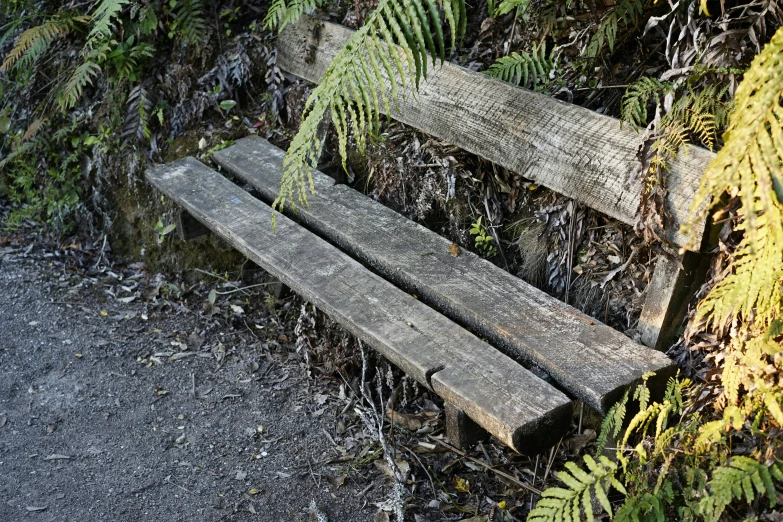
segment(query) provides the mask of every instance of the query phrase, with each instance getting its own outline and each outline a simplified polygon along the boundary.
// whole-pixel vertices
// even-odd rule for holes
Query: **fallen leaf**
[[[26,506],[26,510],[29,512],[39,512],[44,511],[49,507],[47,506]]]
[[[239,315],[241,315],[245,313],[243,308],[242,307],[237,305],[231,304],[230,306],[233,312]]]
[[[455,243],[451,243],[447,249],[448,253],[453,257],[457,257],[461,254],[461,250],[459,246]]]
[[[103,317],[107,317],[108,316],[108,312],[101,310],[99,313],[99,315]]]
[[[255,488],[252,488],[247,492],[251,495],[257,495],[261,491]]]
[[[374,464],[378,470],[379,470],[390,478],[396,480],[395,473],[388,465],[385,461],[377,460],[373,462]],[[410,466],[408,462],[401,460],[397,460],[396,464],[402,475],[406,478],[410,470]]]
[[[456,491],[463,493],[470,493],[470,486],[469,482],[465,479],[459,477],[455,477],[452,482],[452,484]]]
[[[71,457],[69,456],[64,455],[60,454],[53,454],[43,458],[44,461],[60,460],[64,460],[71,459]]]
[[[338,488],[344,484],[347,476],[346,474],[339,474],[341,475],[331,476],[326,476],[327,480],[333,487]]]
[[[388,513],[382,510],[379,510],[373,517],[373,518],[372,522],[389,522],[390,520]]]
[[[386,410],[387,418],[396,425],[400,426],[409,431],[415,432],[422,427],[422,422],[417,416],[396,411],[390,408]]]
[[[575,435],[566,442],[569,455],[576,455],[591,441],[596,438],[596,431],[591,429],[587,429],[581,434]]]

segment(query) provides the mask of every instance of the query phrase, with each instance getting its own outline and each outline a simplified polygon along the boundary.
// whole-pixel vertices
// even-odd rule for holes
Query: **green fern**
[[[623,504],[617,511],[614,518],[614,522],[663,522],[667,521],[665,506],[662,496],[646,491],[632,497],[627,498]]]
[[[650,402],[650,391],[646,384],[649,374],[644,374],[642,383],[636,389],[634,393],[634,399],[639,401],[639,410],[629,422],[621,443],[618,447],[617,452],[618,459],[626,470],[629,460],[623,451],[627,446],[629,440],[632,436],[642,439],[649,434],[650,428],[654,427],[653,439],[658,439],[666,432],[670,416],[680,414],[684,408],[683,392],[691,386],[692,382],[688,379],[681,380],[670,378],[662,401]],[[644,463],[651,455],[644,446],[640,445],[635,448],[635,455]],[[665,445],[654,446],[653,456],[662,456],[666,449]],[[665,438],[669,438],[674,435],[670,434]]]
[[[773,479],[783,480],[783,469],[780,464],[775,463],[768,467],[751,458],[743,456],[734,456],[728,465],[719,467],[715,469],[709,482],[709,494],[702,500],[700,507],[706,521],[717,521],[723,513],[726,507],[734,500],[744,500],[749,504],[755,501],[756,497],[765,495],[768,499],[770,508],[775,507],[777,495]]]
[[[131,2],[128,0],[102,0],[95,9],[91,16],[92,27],[88,35],[84,49],[82,51],[82,55],[86,55],[92,48],[102,40],[108,38],[111,34],[114,28],[114,23],[124,7]]]
[[[648,130],[641,157],[644,167],[643,188],[634,229],[647,242],[665,242],[660,233],[667,228],[665,203],[666,195],[666,183],[671,166],[681,149],[695,137],[710,149],[716,144],[718,129],[726,124],[729,105],[725,100],[728,88],[717,85],[709,86],[696,92],[687,89],[679,93],[672,107],[661,116],[664,107],[663,98],[676,94],[668,85],[653,79],[642,79],[629,89],[623,101],[623,118],[635,127],[646,123],[647,102],[652,98],[658,105],[655,122]]]
[[[642,77],[636,82],[628,87],[622,99],[621,106],[621,121],[629,123],[637,130],[647,125],[647,120],[648,106],[651,100],[658,104],[662,102],[663,98],[666,94],[673,93],[673,84],[661,81],[651,77]]]
[[[17,68],[24,68],[28,67],[41,57],[50,47],[53,41],[59,38],[67,36],[74,28],[76,24],[83,24],[89,21],[89,17],[82,16],[72,17],[57,16],[40,25],[26,30],[20,35],[11,51],[0,66],[0,72],[5,72]]]
[[[642,18],[646,0],[622,0],[603,16],[586,48],[586,55],[591,58],[599,57],[605,46],[609,47],[610,52],[614,52],[614,46],[616,42],[616,36],[619,29],[627,29],[638,24]]]
[[[197,48],[201,47],[206,30],[206,23],[204,19],[202,0],[178,0],[174,14],[175,21],[171,28],[180,33],[186,41]]]
[[[295,191],[300,204],[306,204],[307,184],[314,193],[311,173],[317,162],[322,145],[317,136],[318,127],[324,116],[330,115],[336,131],[344,169],[346,164],[348,136],[352,133],[360,151],[364,150],[368,129],[379,124],[381,111],[391,114],[390,106],[400,95],[397,81],[404,92],[417,89],[421,79],[427,76],[430,59],[427,53],[445,59],[445,45],[439,10],[434,0],[381,0],[362,27],[352,35],[346,44],[337,54],[305,104],[305,116],[299,130],[290,145],[283,163],[283,173],[279,195],[272,206],[277,210],[281,210]],[[456,36],[463,37],[466,20],[464,0],[447,0],[442,3],[445,18],[451,29],[452,49],[456,43]],[[291,207],[296,211],[296,204],[290,200]],[[390,95],[386,89],[387,83],[390,87]]]
[[[567,462],[564,467],[568,470],[559,472],[557,476],[568,488],[550,487],[542,493],[542,497],[527,518],[528,522],[560,521],[577,522],[584,520],[593,520],[593,498],[595,498],[606,513],[611,517],[612,511],[607,492],[613,487],[622,493],[626,493],[624,486],[615,478],[616,464],[604,456],[600,456],[597,462],[589,455],[584,455],[583,460],[590,473],[585,471],[572,462]]]
[[[514,10],[519,9],[519,14],[524,13],[532,0],[501,0],[496,9],[494,6],[494,0],[490,0],[488,3],[488,10],[490,15],[495,17],[504,16]]]
[[[326,4],[328,0],[290,0],[287,4],[285,0],[273,0],[263,21],[263,27],[268,30],[275,30],[282,31],[286,25],[293,23],[302,16],[311,14],[316,10]]]
[[[630,392],[626,391],[622,399],[611,407],[607,413],[601,425],[599,433],[596,442],[596,455],[602,454],[606,447],[609,437],[616,438],[621,431],[626,413],[628,397]]]
[[[74,106],[81,96],[85,87],[93,82],[94,78],[98,76],[101,71],[100,66],[91,61],[86,61],[75,68],[69,80],[65,85],[59,98],[61,107],[68,110]]]
[[[555,66],[551,51],[548,57],[545,42],[538,46],[534,42],[531,53],[524,52],[514,52],[508,56],[501,57],[485,71],[486,75],[511,83],[525,87],[534,87],[540,82],[545,82]]]

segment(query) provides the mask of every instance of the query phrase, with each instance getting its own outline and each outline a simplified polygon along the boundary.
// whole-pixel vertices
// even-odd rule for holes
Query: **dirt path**
[[[301,360],[284,341],[293,334],[273,318],[255,319],[255,327],[268,339],[281,338],[281,343],[259,340],[248,326],[247,331],[210,327],[203,331],[198,314],[181,309],[154,310],[142,298],[126,303],[106,292],[133,281],[113,281],[111,270],[83,277],[41,256],[27,257],[17,250],[0,248],[0,521],[119,521],[123,520],[188,521],[236,520],[275,521],[316,520],[308,508],[313,499],[332,521],[370,521],[388,491],[377,469],[351,470],[342,485],[339,466],[324,463],[339,456],[326,433],[334,433],[344,404],[334,401],[330,391],[314,389]]]

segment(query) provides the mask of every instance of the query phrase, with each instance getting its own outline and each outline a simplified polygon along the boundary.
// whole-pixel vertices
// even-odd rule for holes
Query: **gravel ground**
[[[313,500],[331,521],[370,521],[389,492],[382,475],[372,467],[348,471],[345,481],[339,474],[339,454],[328,433],[334,433],[345,403],[336,400],[334,388],[308,378],[305,366],[286,339],[293,334],[278,322],[266,321],[266,339],[277,337],[281,342],[252,341],[255,337],[224,326],[196,336],[204,315],[177,309],[150,310],[149,302],[139,298],[126,303],[107,294],[107,270],[93,277],[21,248],[0,248],[0,521],[181,521],[305,521],[319,518],[309,508]]]

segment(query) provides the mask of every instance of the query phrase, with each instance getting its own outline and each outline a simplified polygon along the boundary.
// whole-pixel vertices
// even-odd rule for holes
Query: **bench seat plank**
[[[416,295],[457,322],[486,337],[509,353],[544,370],[562,387],[600,412],[605,413],[631,383],[638,381],[644,372],[653,371],[658,374],[651,384],[664,383],[675,370],[675,363],[660,352],[634,343],[624,335],[550,296],[470,252],[454,257],[449,253],[450,241],[402,216],[345,185],[335,185],[333,180],[320,172],[314,172],[317,195],[311,198],[310,207],[300,209],[297,216],[306,226],[367,264],[390,281]],[[214,160],[229,172],[253,186],[265,200],[272,201],[278,193],[284,152],[261,138],[251,135],[214,154]]]
[[[641,181],[628,182],[630,175],[638,165],[637,150],[642,139],[630,126],[621,127],[617,119],[476,73],[451,63],[430,67],[430,74],[416,95],[400,99],[390,116],[402,122],[520,174],[550,189],[584,203],[588,206],[627,224],[634,224],[642,187]],[[303,16],[297,23],[288,25],[279,36],[277,64],[281,69],[312,82],[319,82],[333,58],[354,31],[340,25]],[[694,195],[705,169],[716,154],[688,144],[673,163],[667,181],[667,206],[673,222],[667,238],[680,247],[686,245],[688,238],[678,232],[680,224],[687,220]],[[703,223],[694,227],[693,251],[700,248],[704,227]]]
[[[423,385],[463,410],[480,425],[516,451],[535,452],[552,443],[565,432],[570,422],[572,403],[564,394],[453,322],[367,269],[335,247],[283,216],[277,218],[277,234],[271,230],[271,208],[195,159],[189,158],[146,171],[147,180],[190,214],[255,262],[326,313],[361,340],[367,343]]]

